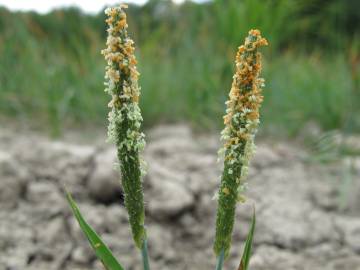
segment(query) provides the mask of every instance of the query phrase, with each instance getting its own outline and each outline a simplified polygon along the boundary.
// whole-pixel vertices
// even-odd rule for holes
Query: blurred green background
[[[143,6],[130,5],[128,12],[130,32],[136,43],[142,91],[141,107],[144,115],[144,124],[148,127],[157,123],[182,121],[190,123],[198,130],[221,129],[227,95],[230,89],[234,66],[234,58],[237,48],[243,41],[249,29],[258,27],[271,45],[264,49],[263,76],[266,80],[265,99],[262,110],[262,133],[290,136],[298,134],[308,122],[315,123],[325,131],[336,129],[351,132],[360,132],[360,92],[359,88],[360,38],[360,0],[216,0],[201,4],[186,2],[180,6],[168,1],[150,1]],[[14,122],[34,128],[47,130],[56,135],[69,128],[106,125],[108,96],[103,91],[105,61],[99,51],[105,47],[106,29],[103,11],[97,15],[85,14],[75,8],[59,9],[43,16],[33,12],[12,12],[2,7],[0,13],[0,109],[1,121]]]

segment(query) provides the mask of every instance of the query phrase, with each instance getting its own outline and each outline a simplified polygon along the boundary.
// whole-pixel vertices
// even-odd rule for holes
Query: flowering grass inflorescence
[[[148,257],[147,240],[144,222],[145,216],[143,196],[142,177],[144,173],[142,160],[140,154],[145,145],[144,135],[140,130],[142,122],[142,118],[139,106],[140,89],[138,85],[138,78],[139,74],[136,67],[137,62],[134,53],[134,42],[128,37],[127,30],[126,14],[123,10],[127,5],[122,5],[106,9],[108,29],[107,48],[102,51],[107,63],[105,79],[106,92],[111,95],[108,132],[109,139],[116,144],[124,194],[125,205],[127,209],[132,233],[135,244],[141,251],[144,270],[150,270]],[[235,214],[236,202],[242,200],[241,192],[244,188],[244,179],[247,173],[249,161],[254,149],[254,138],[259,122],[259,109],[263,99],[261,92],[264,82],[259,76],[261,68],[260,55],[256,50],[261,46],[267,45],[267,41],[262,37],[259,30],[251,30],[243,46],[240,46],[236,58],[236,69],[227,105],[227,113],[224,118],[225,128],[222,132],[222,138],[224,145],[220,152],[223,153],[224,163],[224,169],[218,194],[218,207],[214,248],[217,259],[216,269],[221,270],[225,259],[229,253]],[[111,270],[124,270],[106,245],[82,216],[70,193],[67,194],[68,201],[81,228],[88,239],[97,256],[102,262],[105,268]],[[245,243],[245,247],[240,263],[239,269],[247,270],[251,252],[251,248],[255,225],[255,214],[254,212],[251,228]]]
[[[142,248],[146,239],[146,234],[144,226],[144,213],[143,190],[142,186],[143,164],[140,154],[145,145],[144,135],[140,130],[142,119],[140,109],[138,105],[140,90],[138,83],[138,79],[139,73],[136,67],[137,62],[134,53],[134,41],[128,37],[126,15],[123,9],[127,7],[125,4],[118,7],[107,8],[105,12],[108,17],[106,21],[108,25],[108,36],[106,44],[107,48],[102,51],[107,63],[105,79],[106,91],[112,98],[109,104],[110,109],[108,133],[109,139],[116,144],[122,179],[122,186],[124,191],[125,205],[128,211],[131,228],[135,243],[138,248]]]
[[[244,188],[244,180],[247,174],[248,170],[249,161],[254,151],[254,137],[256,133],[259,122],[259,109],[263,99],[261,90],[264,85],[264,80],[258,76],[261,70],[261,55],[257,51],[258,48],[267,44],[266,39],[262,38],[259,30],[250,30],[248,36],[245,40],[245,44],[239,47],[236,57],[236,72],[233,78],[229,99],[226,103],[227,107],[226,114],[224,117],[225,128],[222,132],[221,137],[224,143],[223,148],[219,151],[224,160],[224,170],[222,175],[220,187],[217,196],[218,200],[218,204],[214,250],[218,257],[222,252],[226,259],[229,253],[234,222],[236,203],[243,200],[241,192]]]

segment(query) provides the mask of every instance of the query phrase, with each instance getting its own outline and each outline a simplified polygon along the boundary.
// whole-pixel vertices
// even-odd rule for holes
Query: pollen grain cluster
[[[136,66],[137,62],[134,52],[134,43],[132,39],[128,37],[127,28],[126,14],[123,9],[128,7],[122,4],[122,6],[107,8],[104,13],[109,16],[106,21],[108,25],[108,35],[106,44],[107,48],[101,51],[107,62],[105,78],[106,92],[111,95],[111,100],[108,105],[111,109],[109,116],[109,139],[116,140],[116,122],[123,122],[127,117],[132,123],[132,124],[124,141],[121,142],[121,147],[125,147],[129,149],[134,147],[140,150],[144,147],[144,136],[139,131],[142,121],[142,116],[138,104],[140,93],[140,89],[138,85],[138,81],[139,73]]]
[[[224,118],[225,129],[222,132],[222,139],[224,143],[225,160],[233,164],[238,163],[244,165],[248,160],[248,155],[250,150],[253,149],[253,142],[259,122],[259,109],[263,99],[261,89],[264,85],[264,80],[258,77],[261,70],[261,55],[256,50],[261,46],[267,45],[266,39],[262,38],[259,30],[250,30],[244,45],[240,46],[236,56],[236,72],[234,76],[229,96],[229,100],[226,102],[227,108]],[[247,147],[246,152],[239,150]]]

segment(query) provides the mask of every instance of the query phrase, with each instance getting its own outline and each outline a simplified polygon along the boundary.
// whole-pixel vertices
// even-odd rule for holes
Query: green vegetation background
[[[136,43],[142,90],[141,106],[147,126],[160,122],[187,121],[199,128],[220,128],[234,68],[233,63],[237,47],[241,44],[249,29],[258,27],[271,45],[264,50],[263,75],[266,79],[265,100],[262,110],[263,131],[284,134],[296,134],[309,120],[318,123],[324,130],[341,129],[360,131],[359,55],[360,51],[360,0],[217,0],[204,4],[186,3],[180,6],[164,0],[150,2],[144,6],[130,6],[128,13],[130,31]],[[108,96],[104,92],[103,80],[105,63],[99,51],[105,47],[106,32],[103,13],[89,16],[74,8],[57,10],[43,16],[32,12],[14,13],[0,7],[0,119],[15,119],[19,122],[37,128],[50,128],[52,133],[56,134],[66,127],[89,125],[106,125]]]

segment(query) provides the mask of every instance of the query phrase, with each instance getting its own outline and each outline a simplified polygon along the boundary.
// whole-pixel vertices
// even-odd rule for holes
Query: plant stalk
[[[225,254],[224,249],[222,249],[218,257],[217,258],[216,266],[215,270],[222,270],[224,261],[224,256]]]
[[[143,266],[144,270],[150,270],[150,268],[148,254],[147,240],[146,238],[143,242],[143,245],[141,251],[143,263]]]

